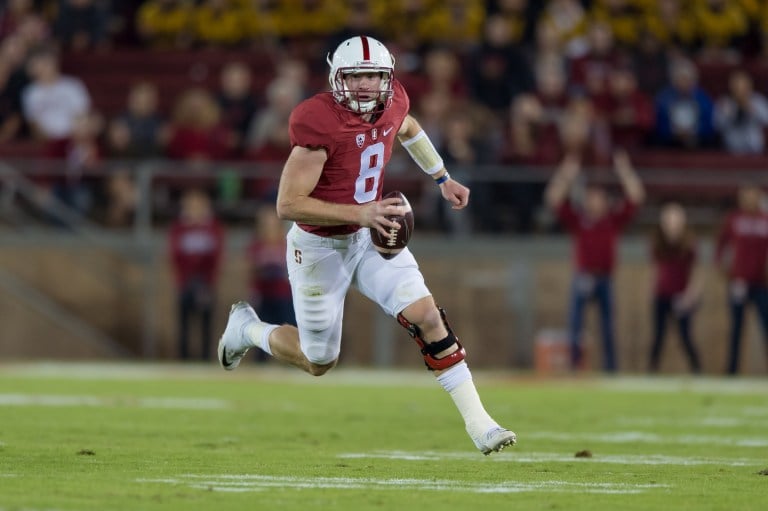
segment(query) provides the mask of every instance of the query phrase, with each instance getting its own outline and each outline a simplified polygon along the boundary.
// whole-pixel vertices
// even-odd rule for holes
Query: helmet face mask
[[[330,66],[329,81],[334,97],[338,102],[352,112],[360,114],[372,113],[380,109],[385,109],[390,106],[393,94],[392,83],[394,68],[394,59],[384,45],[375,39],[365,36],[359,36],[347,40],[341,43],[332,56],[327,59]],[[381,78],[379,84],[378,90],[364,91],[351,90],[347,83],[347,77],[352,74],[379,73]]]

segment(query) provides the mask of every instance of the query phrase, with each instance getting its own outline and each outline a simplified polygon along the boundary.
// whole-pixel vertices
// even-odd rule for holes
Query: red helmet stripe
[[[370,60],[370,55],[369,44],[368,40],[366,36],[361,36],[363,55],[363,60],[366,61]]]

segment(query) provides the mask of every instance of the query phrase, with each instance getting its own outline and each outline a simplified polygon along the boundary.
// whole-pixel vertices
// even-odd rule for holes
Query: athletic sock
[[[437,379],[443,388],[449,393],[465,422],[465,426],[467,431],[474,440],[498,425],[489,415],[484,408],[473,382],[471,373],[466,363],[462,361],[439,375]]]
[[[272,331],[278,327],[278,325],[271,324],[256,320],[254,320],[247,323],[243,328],[243,334],[244,343],[248,346],[261,348],[260,349],[270,355],[272,354],[269,344],[269,337]]]

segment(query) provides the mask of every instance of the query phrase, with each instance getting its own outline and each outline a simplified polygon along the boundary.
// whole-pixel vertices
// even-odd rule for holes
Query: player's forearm
[[[310,225],[337,225],[358,224],[360,219],[360,206],[352,204],[340,204],[323,201],[312,197],[299,197],[290,199],[279,199],[277,203],[277,212],[279,217],[284,220],[288,220]]]
[[[645,188],[638,176],[634,172],[629,171],[620,174],[620,178],[623,190],[627,198],[634,204],[639,204],[643,202],[645,197]]]
[[[556,209],[562,204],[570,192],[570,190],[580,171],[581,161],[575,154],[567,154],[562,160],[553,176],[550,179],[545,192],[545,199],[547,203],[551,208]]]
[[[645,189],[642,182],[633,167],[629,158],[626,153],[622,151],[614,156],[615,170],[618,176],[625,194],[628,199],[634,204],[638,204],[642,203],[645,197]]]
[[[450,177],[447,172],[442,159],[427,135],[422,128],[416,119],[409,115],[404,121],[398,133],[398,138],[415,163],[427,174],[431,176],[438,184],[442,184]]]
[[[572,184],[572,178],[563,172],[557,172],[550,181],[545,191],[545,199],[548,205],[553,208],[557,208],[564,201],[568,194]]]

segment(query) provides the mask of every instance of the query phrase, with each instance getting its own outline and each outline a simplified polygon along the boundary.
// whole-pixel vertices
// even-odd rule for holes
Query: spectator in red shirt
[[[686,213],[682,206],[676,203],[669,203],[662,208],[659,223],[656,227],[651,240],[651,250],[655,271],[655,281],[653,301],[653,341],[650,358],[650,371],[657,372],[668,319],[670,315],[675,318],[681,340],[693,372],[700,372],[699,356],[692,340],[691,323],[693,313],[700,299],[701,290],[696,280],[692,278],[697,256],[694,236],[687,226]]]
[[[212,337],[211,324],[218,271],[223,250],[224,230],[215,217],[208,196],[202,191],[190,189],[182,195],[180,216],[169,230],[169,240],[171,261],[176,278],[178,302],[178,343],[180,358],[189,359],[189,326],[193,315],[199,315],[201,323],[201,358],[208,360]]]
[[[766,279],[768,251],[768,214],[762,210],[763,191],[759,188],[751,185],[740,188],[738,198],[738,209],[728,215],[718,238],[716,248],[716,260],[727,275],[729,286],[729,299],[731,318],[729,363],[726,369],[728,374],[735,374],[738,370],[740,346],[745,308],[749,301],[753,303],[757,311],[763,330],[764,336],[768,341],[768,283]]]
[[[234,133],[224,125],[221,118],[221,111],[213,96],[207,90],[200,88],[193,88],[184,92],[175,104],[170,130],[171,135],[167,147],[167,154],[170,158],[189,161],[204,162],[228,158],[231,154],[235,141]]]
[[[655,118],[655,107],[651,98],[638,89],[637,78],[632,68],[624,65],[610,69],[609,76],[608,94],[594,99],[599,116],[607,123],[613,147],[629,150],[643,146],[647,141],[654,128]]]
[[[598,21],[593,21],[588,28],[589,50],[584,56],[573,59],[570,66],[570,77],[569,81],[574,93],[583,94],[592,98],[597,98],[608,93],[609,77],[611,70],[620,62],[615,46],[612,28],[608,24]]]
[[[258,208],[254,235],[247,248],[247,259],[249,268],[250,302],[260,318],[275,324],[296,324],[285,254],[287,249],[286,240],[286,232],[273,203],[266,203]],[[264,362],[268,358],[265,353],[259,352],[257,359]]]
[[[634,171],[626,153],[618,150],[614,155],[614,168],[626,197],[612,206],[606,189],[593,184],[586,187],[581,207],[577,207],[568,197],[580,173],[581,161],[571,154],[566,156],[545,190],[545,198],[548,204],[556,213],[560,221],[573,237],[575,270],[569,309],[568,334],[571,345],[571,362],[574,369],[583,366],[581,340],[584,309],[589,302],[595,300],[599,306],[603,348],[603,368],[611,373],[617,369],[614,350],[612,281],[612,274],[615,264],[618,238],[621,232],[633,217],[645,194],[644,187]]]

